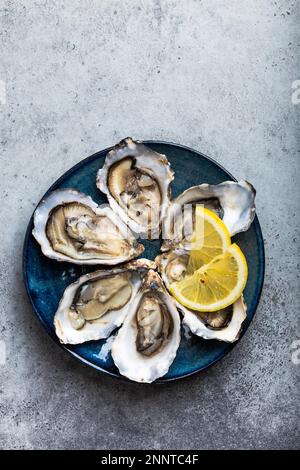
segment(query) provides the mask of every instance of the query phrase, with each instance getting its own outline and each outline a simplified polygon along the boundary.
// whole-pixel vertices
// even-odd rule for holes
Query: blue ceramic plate
[[[92,367],[109,375],[121,377],[112,360],[106,340],[101,340],[73,346],[62,346],[56,337],[53,326],[53,318],[61,297],[66,287],[84,273],[98,269],[92,266],[82,267],[68,263],[62,263],[46,258],[42,253],[39,246],[32,235],[33,222],[31,217],[24,242],[23,263],[24,279],[28,295],[36,314],[55,342],[78,359]],[[154,150],[167,156],[175,173],[175,177],[172,187],[172,196],[175,197],[190,186],[206,182],[216,184],[226,180],[235,180],[230,174],[213,160],[202,154],[186,147],[166,142],[146,141],[144,142]],[[193,335],[186,329],[182,327],[182,339],[176,358],[167,374],[159,382],[163,382],[181,378],[203,370],[218,361],[230,351],[234,345],[212,340],[205,340]],[[245,233],[240,234],[234,238],[244,252],[248,262],[249,274],[247,285],[244,293],[248,308],[247,317],[243,329],[244,334],[255,313],[259,300],[263,284],[264,274],[264,248],[262,234],[257,216],[250,229]],[[72,168],[53,184],[44,196],[53,190],[60,188],[75,188],[89,195],[99,204],[107,202],[105,196],[95,187],[96,171],[103,165],[106,154],[111,149],[105,149],[87,158]],[[145,248],[142,257],[153,259],[159,253],[160,241],[143,241]]]

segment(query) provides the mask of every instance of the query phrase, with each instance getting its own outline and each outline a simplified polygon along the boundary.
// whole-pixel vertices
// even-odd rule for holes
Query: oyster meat
[[[109,207],[99,207],[89,196],[72,189],[55,190],[40,203],[35,212],[33,235],[39,243],[44,254],[59,261],[67,261],[77,264],[103,264],[111,265],[120,263],[136,257],[143,252],[144,248],[142,244],[138,244],[132,233],[128,228]]]
[[[239,338],[243,323],[247,315],[247,308],[242,295],[234,304],[224,309],[214,312],[202,312],[190,310],[176,300],[176,305],[183,315],[183,323],[187,325],[194,334],[205,339],[215,339],[227,342],[234,342]],[[184,278],[188,264],[189,252],[182,249],[175,249],[158,256],[155,260],[164,282],[167,287],[173,282],[179,281]]]
[[[96,184],[99,189],[107,195],[111,207],[131,229],[136,234],[154,239],[159,237],[161,220],[165,217],[169,205],[170,189],[170,184],[175,176],[165,155],[160,154],[152,150],[141,143],[135,142],[130,138],[125,138],[107,154],[103,167],[98,171]]]
[[[215,185],[203,184],[189,188],[171,202],[168,213],[163,222],[163,237],[164,241],[160,250],[165,251],[177,247],[186,249],[190,249],[190,238],[193,232],[194,224],[194,215],[196,204],[201,204],[218,215],[226,225],[231,236],[244,231],[248,230],[255,216],[255,196],[256,192],[252,185],[246,181],[242,181],[238,182],[228,181]]]
[[[141,259],[123,265],[117,268],[97,271],[83,275],[78,280],[67,287],[64,293],[54,318],[54,324],[56,333],[62,343],[77,344],[92,340],[107,338],[114,329],[120,326],[132,301],[140,288],[143,278],[149,269],[155,268],[155,263],[149,260]]]
[[[112,345],[112,357],[121,374],[134,381],[149,383],[166,374],[176,355],[180,340],[180,317],[174,302],[165,289],[159,275],[151,269],[147,274],[129,309],[128,313]]]

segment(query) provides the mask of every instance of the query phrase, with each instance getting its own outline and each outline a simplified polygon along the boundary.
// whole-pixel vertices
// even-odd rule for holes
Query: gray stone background
[[[299,351],[294,350],[300,343],[294,343],[299,337],[299,142],[297,123],[300,106],[292,103],[293,81],[300,79],[299,56],[299,1],[241,0],[222,1],[202,0],[123,0],[1,1],[0,117],[1,121],[1,154],[0,349],[2,353],[0,369],[0,448],[194,449],[249,448],[299,448]],[[193,147],[215,158],[238,178],[247,178],[257,189],[257,208],[265,240],[267,266],[264,291],[256,316],[247,333],[230,355],[206,372],[182,381],[161,386],[120,383],[85,367],[59,349],[49,338],[33,314],[23,287],[21,268],[22,245],[26,227],[34,206],[47,189],[61,174],[83,158],[128,136],[141,139],[163,139]]]

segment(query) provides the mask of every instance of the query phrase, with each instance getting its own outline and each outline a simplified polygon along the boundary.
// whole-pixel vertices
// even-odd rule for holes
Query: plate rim
[[[27,250],[29,239],[32,235],[33,219],[34,213],[37,207],[46,196],[59,184],[78,169],[82,167],[87,163],[96,159],[109,152],[114,146],[104,148],[81,160],[66,171],[49,187],[35,207],[27,225],[23,246],[22,255],[22,268],[23,280],[28,297],[33,311],[52,340],[62,349],[79,361],[97,371],[116,379],[129,383],[134,383],[120,374],[109,371],[98,365],[94,364],[77,353],[68,348],[68,346],[60,343],[54,332],[45,321],[36,307],[30,292],[27,268]],[[227,350],[220,353],[213,361],[206,365],[190,372],[180,375],[168,378],[160,378],[154,381],[153,384],[162,384],[175,381],[186,378],[199,373],[211,367],[229,354],[242,338],[248,329],[256,313],[260,300],[264,283],[265,273],[265,250],[262,232],[258,217],[256,214],[253,222],[257,236],[257,243],[261,258],[261,264],[260,281],[258,289],[256,293],[252,317],[249,319],[247,327],[241,334],[238,340],[230,345]],[[238,181],[235,177],[219,163],[214,159],[199,151],[187,146],[173,142],[158,140],[139,140],[138,142],[148,145],[155,144],[162,145],[166,145],[187,150],[209,161],[225,172],[232,181]]]

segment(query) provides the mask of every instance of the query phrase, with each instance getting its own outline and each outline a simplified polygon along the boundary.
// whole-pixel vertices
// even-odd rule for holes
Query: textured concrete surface
[[[242,0],[222,1],[129,0],[1,1],[0,117],[1,121],[1,153],[0,350],[2,354],[0,365],[0,448],[69,448],[128,449],[299,448],[299,359],[299,304],[299,141],[297,137],[300,106],[292,103],[292,83],[300,78],[299,55],[299,1]],[[22,282],[21,267],[22,244],[27,223],[34,206],[48,187],[66,170],[85,157],[127,135],[137,138],[170,140],[196,148],[215,158],[237,177],[249,179],[258,190],[257,205],[266,245],[266,281],[258,312],[247,333],[231,354],[210,370],[186,380],[162,386],[128,385],[100,375],[75,361],[52,343],[31,311]]]

